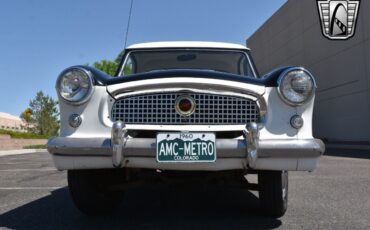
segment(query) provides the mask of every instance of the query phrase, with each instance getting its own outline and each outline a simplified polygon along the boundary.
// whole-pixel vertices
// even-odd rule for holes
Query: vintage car
[[[74,203],[83,212],[90,215],[102,214],[112,211],[119,206],[125,190],[139,184],[167,182],[188,183],[196,186],[220,182],[225,186],[234,185],[253,190],[258,190],[261,207],[266,215],[280,217],[286,212],[288,195],[288,171],[314,171],[318,158],[324,153],[324,143],[312,137],[312,117],[316,85],[314,77],[309,71],[301,67],[285,67],[276,69],[264,76],[259,76],[251,57],[250,50],[243,45],[209,42],[155,42],[129,46],[123,53],[122,60],[114,77],[89,66],[74,66],[66,69],[58,77],[56,87],[59,98],[61,126],[59,136],[48,140],[48,150],[52,155],[56,168],[60,170],[68,170],[68,185]],[[247,174],[258,174],[258,184],[247,181]]]

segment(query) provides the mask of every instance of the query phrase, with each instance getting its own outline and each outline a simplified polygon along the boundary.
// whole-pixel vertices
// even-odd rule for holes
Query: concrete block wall
[[[45,139],[14,139],[3,137],[5,138],[0,138],[0,150],[13,150],[22,149],[26,146],[33,145],[43,145],[47,143],[47,140]]]
[[[10,135],[6,135],[0,134],[0,140],[7,140],[11,139]]]
[[[314,135],[317,137],[341,141],[370,141],[370,18],[366,16],[370,9],[370,1],[361,1],[355,36],[345,41],[336,41],[327,39],[322,35],[319,15],[316,0],[289,0],[247,40],[247,46],[251,48],[253,56],[260,73],[264,74],[277,67],[291,65],[303,66],[310,70],[316,78],[318,86],[314,115]]]

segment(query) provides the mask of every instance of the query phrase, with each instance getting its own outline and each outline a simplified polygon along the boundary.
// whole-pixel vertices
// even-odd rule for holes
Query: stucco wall
[[[370,1],[361,1],[359,16],[355,36],[345,41],[335,41],[325,38],[322,34],[316,0],[288,0],[266,23],[247,40],[247,44],[252,50],[252,55],[261,74],[266,73],[278,66],[295,65],[303,66],[310,70],[316,77],[318,86],[314,116],[314,133],[316,137],[325,138],[332,140],[357,141],[370,141],[370,17],[366,17],[370,10]]]

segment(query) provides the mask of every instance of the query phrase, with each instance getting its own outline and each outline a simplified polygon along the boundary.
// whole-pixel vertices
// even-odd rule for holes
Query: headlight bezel
[[[73,66],[66,69],[61,72],[57,79],[56,84],[56,89],[60,98],[67,103],[74,105],[80,105],[85,103],[90,99],[92,94],[93,94],[94,89],[93,78],[92,73],[88,70],[82,67],[77,66]],[[78,71],[87,76],[88,82],[89,87],[87,93],[79,100],[71,100],[62,96],[61,87],[61,81],[65,75],[72,71]]]
[[[296,106],[301,106],[307,104],[314,96],[316,92],[317,87],[315,79],[311,73],[306,69],[302,67],[291,67],[282,72],[279,77],[277,83],[278,83],[277,90],[278,88],[278,93],[283,102],[291,106],[298,107]],[[284,79],[285,79],[290,72],[294,72],[295,71],[302,71],[309,76],[312,82],[312,90],[310,94],[304,101],[300,102],[295,102],[286,97],[284,93],[282,91],[282,87]]]

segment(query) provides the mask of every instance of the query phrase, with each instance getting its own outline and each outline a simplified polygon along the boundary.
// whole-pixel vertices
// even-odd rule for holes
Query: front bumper
[[[258,128],[257,124],[252,124],[245,128],[245,139],[217,139],[216,143],[217,155],[217,161],[213,163],[160,163],[156,162],[156,138],[128,138],[124,125],[117,123],[113,125],[111,138],[83,138],[57,137],[53,138],[48,141],[48,150],[53,156],[58,169],[106,168],[117,167],[149,168],[156,169],[183,170],[220,170],[243,169],[288,170],[310,171],[315,168],[318,157],[324,153],[325,147],[322,141],[318,139],[300,140],[295,139],[281,140],[260,140]]]

